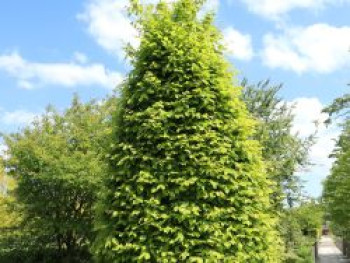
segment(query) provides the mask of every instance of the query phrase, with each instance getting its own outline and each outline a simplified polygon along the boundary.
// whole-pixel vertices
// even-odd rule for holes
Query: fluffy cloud
[[[295,9],[303,9],[318,10],[323,8],[327,5],[336,4],[341,4],[346,2],[350,2],[349,0],[258,0],[260,1],[252,0],[240,0],[245,4],[246,4],[249,10],[254,13],[262,16],[269,19],[277,19],[291,11]]]
[[[1,114],[1,118],[0,119],[3,124],[8,125],[23,125],[30,124],[36,118],[40,115],[39,114],[23,110],[18,110],[10,112],[6,111],[0,113]]]
[[[7,150],[8,149],[6,145],[1,142],[0,143],[0,156],[3,156]]]
[[[127,15],[126,8],[128,1],[126,0],[92,0],[86,7],[85,11],[78,15],[78,19],[84,21],[88,26],[88,31],[101,47],[112,53],[117,54],[120,58],[124,57],[123,46],[128,43],[134,46],[138,46],[137,35],[137,31],[131,25]]]
[[[212,11],[217,12],[219,8],[219,0],[207,0],[204,5],[202,11],[204,13],[206,13]]]
[[[314,133],[316,129],[316,123],[319,123],[318,128],[324,129],[325,127],[323,123],[328,118],[328,114],[321,112],[324,107],[318,98],[297,98],[288,104],[294,106],[293,114],[295,115],[295,120],[292,131],[294,133],[299,133],[302,137],[306,137]]]
[[[96,85],[111,89],[121,82],[122,76],[118,73],[107,70],[103,64],[81,64],[76,62],[62,63],[40,63],[27,61],[14,51],[13,53],[9,54],[0,55],[0,70],[5,71],[6,72],[17,80],[19,86],[23,88],[29,89],[40,86],[51,85],[58,85],[67,87]],[[86,56],[77,52],[75,55],[75,60],[80,60],[80,62],[86,62]]]
[[[90,0],[84,11],[77,16],[79,20],[80,20],[87,24],[88,30],[90,34],[102,48],[122,59],[125,55],[123,48],[128,43],[135,47],[137,47],[139,43],[138,34],[134,27],[130,23],[126,10],[128,4],[128,0]],[[203,9],[203,13],[212,10],[217,10],[219,5],[219,0],[208,0]],[[156,3],[160,0],[143,0],[142,3]],[[170,2],[174,0],[166,0]]]
[[[335,139],[339,136],[340,132],[340,128],[336,124],[326,127],[324,121],[328,118],[328,114],[322,112],[324,105],[316,98],[299,98],[290,103],[295,105],[294,111],[295,117],[295,122],[293,128],[293,133],[299,133],[301,137],[306,137],[316,132],[317,140],[315,144],[312,148],[310,153],[310,157],[313,162],[320,165],[325,165],[327,169],[331,167],[332,161],[328,157],[334,148],[335,144]],[[323,176],[328,175],[324,174]]]
[[[227,48],[227,52],[233,57],[237,59],[244,60],[251,60],[254,54],[252,45],[252,41],[251,36],[247,34],[243,34],[231,27],[227,27],[223,32],[224,38],[224,44]]]
[[[73,56],[74,61],[76,61],[78,63],[84,64],[88,62],[88,59],[86,55],[82,53],[79,52],[75,52]]]
[[[300,173],[301,178],[305,180],[307,189],[313,196],[317,196],[321,194],[322,185],[321,184],[322,180],[328,175],[332,165],[333,160],[328,157],[333,150],[335,145],[335,139],[340,135],[340,129],[336,124],[329,127],[324,126],[324,121],[329,116],[321,111],[325,106],[316,98],[298,98],[291,102],[295,107],[293,112],[295,115],[295,120],[293,128],[294,133],[299,133],[303,138],[315,133],[316,129],[318,130],[316,142],[311,149],[310,156],[310,161],[314,164],[308,170]],[[315,123],[318,123],[317,127]]]
[[[2,157],[5,161],[8,157],[7,152],[8,148],[1,139],[0,144],[0,157]]]
[[[281,68],[287,70],[291,70],[300,73],[311,71],[322,73],[329,73],[345,66],[350,65],[350,53],[348,52],[350,47],[350,27],[334,27],[327,24],[315,24],[304,28],[292,28],[286,29],[284,33],[279,35],[268,34],[264,36],[264,47],[262,53],[262,59],[264,64],[272,68]]]

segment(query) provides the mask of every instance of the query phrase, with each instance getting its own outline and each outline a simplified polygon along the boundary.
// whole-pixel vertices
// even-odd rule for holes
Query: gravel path
[[[318,251],[319,259],[318,263],[350,263],[350,260],[344,259],[341,252],[336,246],[332,238],[328,236],[323,236],[320,241],[318,247]]]

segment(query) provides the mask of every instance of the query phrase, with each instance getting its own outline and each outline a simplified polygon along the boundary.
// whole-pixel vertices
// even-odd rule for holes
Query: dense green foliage
[[[15,186],[15,182],[13,179],[6,176],[4,170],[2,163],[0,163],[0,219],[1,217],[0,224],[0,233],[8,230],[17,225],[19,218],[14,212],[14,209],[12,209],[12,206],[15,201],[12,195],[12,192]],[[0,161],[2,161],[1,158]]]
[[[333,119],[332,118],[344,116],[348,118],[349,118],[350,114],[350,94],[346,94],[343,96],[335,99],[332,104],[325,108],[323,111],[329,114],[331,118],[327,121],[329,122]]]
[[[258,119],[259,123],[255,137],[263,145],[263,158],[267,167],[268,174],[275,183],[275,187],[271,196],[273,203],[277,210],[281,211],[285,201],[292,207],[294,202],[298,201],[301,190],[301,185],[300,178],[297,174],[297,171],[308,164],[308,156],[309,150],[314,140],[313,136],[306,138],[301,138],[296,134],[291,133],[294,120],[293,109],[293,105],[287,103],[278,94],[283,85],[270,85],[269,81],[260,82],[256,85],[249,85],[245,79],[242,84],[243,88],[243,99],[246,103],[248,109],[254,117]]]
[[[335,161],[331,170],[331,174],[329,175],[324,183],[324,192],[323,194],[326,205],[328,215],[332,223],[335,232],[342,235],[345,235],[346,238],[350,238],[350,200],[349,196],[350,192],[350,179],[349,175],[350,171],[350,121],[348,120],[343,125],[343,131],[337,143],[336,148],[333,154]]]
[[[17,249],[22,246],[22,242],[26,237],[25,232],[21,230],[22,219],[18,203],[13,194],[13,192],[16,186],[16,183],[14,179],[6,175],[2,163],[0,163],[0,231],[0,262],[26,262],[23,257],[24,253],[22,253]]]
[[[329,122],[337,118],[342,121],[341,125],[342,129],[341,135],[337,141],[336,146],[331,156],[335,161],[333,164],[330,175],[326,179],[324,183],[324,189],[323,196],[326,206],[327,218],[331,221],[332,231],[336,234],[350,240],[350,200],[349,196],[350,190],[350,142],[350,95],[346,94],[342,97],[335,99],[333,103],[323,110],[331,115]],[[338,118],[342,116],[342,120]]]
[[[14,226],[18,223],[18,217],[14,212],[13,214],[14,209],[12,209],[12,205],[15,201],[12,195],[13,189],[14,189],[16,185],[14,180],[6,175],[4,169],[2,161],[3,161],[0,157],[0,219],[1,217],[0,224],[0,229],[10,228]]]
[[[93,236],[93,223],[94,213],[92,208],[100,191],[101,179],[106,170],[105,160],[103,160],[111,131],[110,117],[109,113],[113,105],[113,98],[104,103],[92,103],[83,104],[75,97],[70,108],[61,114],[51,108],[31,125],[19,132],[6,137],[6,143],[9,148],[8,153],[10,157],[7,163],[10,170],[10,174],[17,178],[17,187],[15,191],[16,200],[21,205],[25,224],[22,231],[26,232],[30,229],[32,239],[22,247],[30,246],[39,249],[44,253],[48,250],[53,251],[57,258],[67,255],[71,257],[69,261],[74,261],[74,257],[79,257],[82,262],[83,257],[88,257],[88,245]]]
[[[320,234],[323,221],[323,209],[321,205],[313,202],[303,203],[297,207],[286,209],[281,219],[281,231],[285,244],[286,253],[284,262],[289,263],[313,263],[311,248],[317,240]]]
[[[240,89],[232,84],[232,75],[229,65],[223,58],[219,32],[212,24],[212,15],[207,15],[201,21],[197,16],[202,1],[181,0],[170,6],[164,3],[146,8],[134,1],[133,14],[137,14],[135,22],[141,33],[141,44],[139,49],[130,51],[133,67],[123,88],[121,100],[114,125],[114,144],[110,159],[110,174],[106,181],[105,197],[99,208],[100,219],[97,225],[98,235],[94,248],[98,260],[104,262],[219,262],[279,262],[279,240],[274,229],[274,220],[270,212],[269,196],[271,183],[267,178],[261,158],[261,148],[257,142],[251,139],[255,124],[240,97]]]

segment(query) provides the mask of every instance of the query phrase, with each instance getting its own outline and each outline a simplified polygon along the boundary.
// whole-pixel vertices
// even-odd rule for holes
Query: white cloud
[[[78,15],[78,19],[79,19],[87,23],[89,32],[101,47],[123,59],[124,55],[123,48],[125,44],[129,43],[134,46],[138,46],[137,36],[137,32],[133,26],[130,23],[126,10],[128,2],[127,0],[91,0],[84,11],[84,12]]]
[[[29,89],[40,86],[53,85],[58,85],[66,87],[95,85],[107,88],[112,89],[122,81],[122,77],[121,74],[107,70],[103,64],[86,64],[82,65],[74,62],[64,63],[40,63],[27,61],[14,51],[13,53],[9,54],[0,55],[0,70],[4,71],[13,77],[18,81],[18,85],[23,88]],[[80,55],[81,63],[84,58]]]
[[[2,157],[6,156],[6,152],[8,149],[8,147],[4,144],[2,143],[4,142],[0,142],[0,156]]]
[[[217,12],[219,8],[219,0],[207,0],[204,5],[202,9],[202,12],[207,13],[207,12],[211,12],[212,11]]]
[[[318,131],[316,135],[317,139],[315,144],[312,148],[310,154],[311,161],[319,165],[325,166],[328,170],[332,164],[332,160],[328,158],[334,148],[335,144],[335,139],[339,136],[340,132],[340,128],[335,124],[327,127],[323,122],[329,117],[328,114],[322,112],[324,105],[316,98],[299,98],[291,102],[295,107],[293,112],[295,115],[295,120],[294,125],[292,131],[295,133],[299,133],[301,137],[306,137]]]
[[[74,61],[76,61],[78,63],[84,64],[88,62],[88,57],[84,54],[80,52],[75,52],[73,56]]]
[[[224,44],[226,47],[228,54],[237,59],[244,60],[251,60],[254,54],[252,44],[252,40],[250,35],[248,34],[244,34],[231,27],[227,27],[223,32],[224,38]]]
[[[328,5],[335,5],[350,2],[349,0],[258,0],[260,1],[252,0],[240,0],[247,6],[249,11],[253,13],[257,14],[269,19],[278,19],[282,16],[295,9],[302,9],[319,10],[323,8]]]
[[[9,156],[7,152],[8,150],[8,146],[5,144],[3,139],[0,139],[0,158],[1,158],[6,161],[7,160],[9,159]],[[1,191],[0,189],[0,194],[1,192]],[[1,188],[1,184],[0,187]]]
[[[300,73],[311,71],[322,73],[330,73],[350,64],[350,27],[334,27],[327,24],[315,24],[304,28],[294,28],[286,29],[282,35],[278,35],[268,34],[264,36],[264,47],[262,53],[262,60],[264,64],[272,68],[281,68],[287,70],[291,70]]]
[[[3,124],[8,125],[24,125],[29,124],[35,120],[39,115],[38,113],[35,113],[23,110],[15,110],[17,111],[7,112],[9,111],[1,112],[0,115],[1,113],[1,117],[0,119]]]
[[[293,133],[299,133],[301,136],[306,137],[314,133],[316,129],[315,123],[319,123],[319,128],[325,128],[323,122],[328,118],[328,114],[322,113],[323,105],[318,98],[298,98],[289,103],[294,106],[293,113],[295,115],[295,119],[294,124],[292,130]]]
[[[126,10],[129,0],[90,0],[84,11],[77,15],[78,19],[86,23],[88,27],[88,31],[91,35],[102,48],[122,59],[125,57],[124,46],[129,43],[136,48],[139,44],[138,33],[130,23],[130,20],[127,14]],[[203,7],[203,12],[211,11],[212,10],[216,11],[219,6],[219,0],[208,0]],[[145,4],[152,3],[158,3],[160,0],[144,0],[140,2]],[[175,0],[165,0],[171,2]]]
[[[325,126],[324,122],[329,116],[321,111],[325,106],[316,98],[298,98],[289,103],[295,106],[293,113],[295,114],[295,120],[292,132],[298,132],[302,137],[306,137],[312,134],[316,131],[315,121],[319,123],[317,127],[318,132],[316,136],[317,138],[316,142],[312,147],[310,153],[310,160],[314,165],[309,168],[309,170],[300,173],[301,178],[306,181],[306,187],[309,193],[314,196],[320,195],[322,187],[321,182],[329,173],[332,166],[333,160],[328,157],[333,151],[335,144],[335,139],[340,135],[340,128],[335,124],[329,127]]]

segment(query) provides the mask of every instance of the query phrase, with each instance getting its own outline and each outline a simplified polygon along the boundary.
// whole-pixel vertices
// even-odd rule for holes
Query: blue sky
[[[137,46],[134,29],[129,25],[124,8],[127,0],[29,1],[12,0],[2,3],[0,14],[0,130],[7,132],[16,131],[43,111],[49,103],[62,110],[69,105],[73,93],[78,93],[83,100],[105,97],[122,80],[129,68],[124,58],[123,46],[127,41]],[[321,114],[321,109],[335,98],[349,91],[347,84],[350,80],[350,0],[208,0],[205,9],[217,10],[216,24],[223,32],[228,58],[239,72],[239,78],[247,77],[251,83],[269,78],[273,83],[285,83],[281,95],[296,106],[295,110],[296,118],[294,130],[304,137],[314,131],[313,121],[326,119],[325,115]],[[333,139],[339,134],[339,128],[335,127],[325,128],[322,124],[319,128],[319,140],[311,152],[311,160],[316,164],[309,171],[300,172],[308,193],[317,197],[321,192],[321,182],[328,173],[332,163],[327,157],[334,144]],[[157,0],[142,0],[150,3]]]

